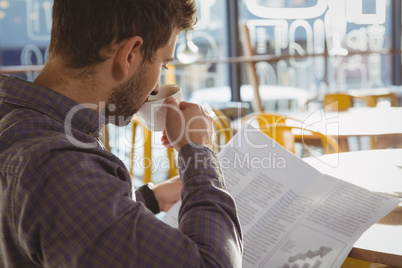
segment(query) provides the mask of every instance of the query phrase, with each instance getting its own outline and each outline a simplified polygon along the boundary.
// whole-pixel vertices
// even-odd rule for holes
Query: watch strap
[[[155,197],[153,190],[150,188],[154,185],[151,183],[149,183],[142,186],[137,189],[141,194],[145,202],[146,207],[150,210],[155,214],[158,214],[160,211],[159,207],[158,202]]]

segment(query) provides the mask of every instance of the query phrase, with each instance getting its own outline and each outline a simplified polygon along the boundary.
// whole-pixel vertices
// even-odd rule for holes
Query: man
[[[131,196],[131,181],[124,164],[98,144],[99,132],[107,119],[118,125],[127,124],[149,95],[158,92],[160,72],[173,58],[177,37],[180,31],[192,28],[195,22],[195,4],[193,0],[54,0],[53,21],[48,62],[34,83],[1,75],[0,81],[0,267],[237,267],[241,266],[242,239],[234,202],[224,186],[223,176],[215,155],[210,149],[211,120],[198,105],[168,99],[167,123],[162,140],[164,145],[174,147],[179,153],[180,182],[173,180],[156,186],[152,189],[143,186]],[[172,228],[156,218],[149,208],[156,213],[160,209],[165,211],[181,197],[182,201],[178,229]]]

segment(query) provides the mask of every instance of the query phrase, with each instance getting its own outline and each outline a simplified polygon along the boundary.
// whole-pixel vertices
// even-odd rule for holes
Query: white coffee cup
[[[147,102],[144,103],[136,114],[137,117],[141,124],[151,131],[163,131],[165,127],[166,117],[166,108],[163,104],[167,97],[172,96],[178,100],[179,102],[183,100],[181,87],[179,85],[171,84],[166,84],[160,86],[158,94],[149,96]]]

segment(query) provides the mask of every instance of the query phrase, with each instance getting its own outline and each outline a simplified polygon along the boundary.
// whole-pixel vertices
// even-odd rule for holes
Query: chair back
[[[298,126],[303,124],[303,122],[297,119],[287,116],[279,114],[271,113],[259,112],[255,112],[243,117],[242,121],[243,125],[246,121],[257,120],[260,128],[263,128],[264,126],[273,124],[275,125],[279,124],[290,125]]]
[[[222,112],[218,109],[214,108],[212,108],[212,112],[213,112],[215,116],[213,116],[214,120],[214,124],[218,127],[217,128],[221,130],[224,137],[226,144],[233,136],[233,132],[230,125],[230,119]]]
[[[307,145],[311,143],[311,140],[317,140],[317,139],[321,141],[320,147],[322,147],[325,154],[335,153],[339,153],[340,151],[337,141],[333,137],[327,136],[320,132],[300,127],[295,126],[291,126],[283,124],[269,124],[260,129],[262,131],[281,145],[290,151],[295,153],[295,146],[296,140],[300,140],[304,148],[309,152],[311,147]]]
[[[389,99],[390,103],[392,107],[398,107],[398,101],[397,96],[396,94],[392,92],[388,92],[388,93],[381,94],[365,95],[360,95],[354,97],[357,99],[361,99],[365,101],[368,107],[376,107],[380,99]]]
[[[345,93],[333,93],[331,94],[327,94],[324,96],[323,105],[325,110],[328,111],[345,111],[352,107],[353,105],[353,96]]]
[[[230,125],[230,119],[222,112],[219,109],[213,108],[208,104],[204,104],[204,108],[206,111],[206,113],[212,117],[215,131],[213,137],[213,145],[213,149],[217,152],[219,151],[222,144],[221,139],[222,136],[223,138],[223,143],[226,144],[233,136],[233,132]]]
[[[144,148],[143,155],[143,165],[144,169],[143,182],[147,183],[152,181],[152,132],[140,124],[140,122],[134,117],[132,121],[132,134],[131,151],[130,156],[129,171],[132,178],[134,175],[133,166],[134,168],[134,153],[135,139],[137,131],[137,127],[142,127],[143,135]],[[177,175],[177,169],[175,161],[174,152],[174,148],[167,148],[167,154],[169,163],[168,174],[168,179],[176,175]]]

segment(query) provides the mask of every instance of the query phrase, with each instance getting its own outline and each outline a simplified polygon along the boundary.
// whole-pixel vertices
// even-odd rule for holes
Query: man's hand
[[[182,184],[178,175],[174,177],[161,183],[155,185],[152,189],[155,197],[158,202],[158,203],[160,210],[165,212],[169,210],[180,198]]]
[[[171,97],[165,100],[165,105],[167,106],[166,123],[162,138],[162,144],[167,147],[174,147],[178,153],[182,147],[190,143],[199,144],[212,148],[211,144],[213,128],[212,118],[206,114],[200,106],[196,104],[185,102],[178,103],[177,100]]]

